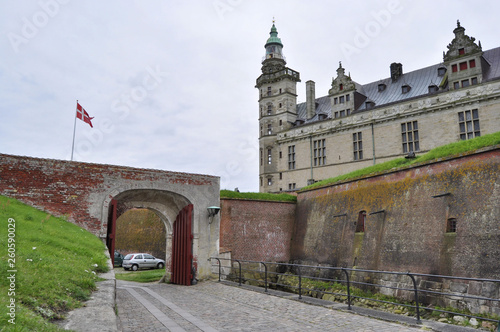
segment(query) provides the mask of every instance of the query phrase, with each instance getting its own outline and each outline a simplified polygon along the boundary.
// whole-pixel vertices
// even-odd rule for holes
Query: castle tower
[[[296,103],[296,83],[300,81],[300,74],[286,66],[286,61],[282,51],[283,45],[273,22],[269,37],[265,45],[266,52],[262,62],[262,74],[256,79],[256,86],[259,90],[259,124],[260,128],[259,137],[259,175],[260,179],[259,188],[259,192],[276,192],[280,189],[278,183],[280,171],[278,168],[278,158],[280,158],[280,153],[279,148],[276,142],[277,133],[290,128],[297,118]]]

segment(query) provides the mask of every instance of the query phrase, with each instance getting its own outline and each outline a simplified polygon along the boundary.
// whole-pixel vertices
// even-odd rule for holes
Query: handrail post
[[[265,285],[265,290],[266,294],[268,291],[267,276],[267,266],[264,262],[260,262],[263,266],[264,264],[265,272],[265,281],[264,279]]]
[[[219,267],[218,268],[219,271],[218,276],[218,282],[222,281],[221,280],[221,266],[220,259],[216,257],[215,258],[218,262]]]
[[[300,268],[301,267],[297,266],[299,281],[299,299],[302,299],[302,288],[301,281],[302,281]]]
[[[349,274],[345,268],[342,268],[342,271],[345,273],[346,277],[347,287],[348,305],[348,310],[352,310],[351,303],[350,286]]]
[[[417,321],[415,322],[418,324],[422,324],[420,317],[419,309],[418,292],[416,281],[413,275],[410,274],[410,272],[407,272],[407,274],[412,280],[414,288],[414,294],[416,306]]]
[[[239,260],[235,260],[239,265],[239,286],[243,285],[242,284],[242,280],[241,267],[241,262]]]
[[[238,277],[239,282],[238,286],[241,286],[241,262],[239,260],[235,259],[234,261],[237,263],[238,263],[239,270]]]

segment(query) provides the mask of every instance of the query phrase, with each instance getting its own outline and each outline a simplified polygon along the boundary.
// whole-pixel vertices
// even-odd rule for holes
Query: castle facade
[[[306,81],[306,102],[297,104],[296,84],[300,81],[300,73],[286,66],[282,43],[274,23],[271,29],[270,36],[265,45],[266,52],[262,62],[262,74],[256,79],[256,87],[259,91],[259,149],[259,192],[293,191],[320,180],[333,177],[399,157],[412,157],[442,145],[500,131],[500,47],[483,51],[480,42],[465,34],[465,29],[458,23],[453,32],[455,36],[443,54],[443,62],[407,73],[403,72],[402,64],[393,62],[390,66],[390,77],[367,84],[359,84],[350,77],[340,63],[327,96],[316,98],[314,81]]]

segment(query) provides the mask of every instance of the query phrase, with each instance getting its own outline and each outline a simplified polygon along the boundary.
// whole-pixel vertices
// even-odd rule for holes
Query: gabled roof
[[[424,96],[429,95],[429,86],[432,85],[440,86],[444,76],[438,76],[438,68],[445,66],[441,63],[403,74],[396,82],[392,82],[391,77],[363,85],[356,83],[356,91],[367,97],[366,101],[371,101],[375,103],[374,107],[378,107]],[[488,64],[483,67],[483,82],[500,79],[500,47],[483,52],[483,59]],[[305,125],[319,120],[318,113],[327,114],[328,118],[332,117],[331,105],[329,96],[324,96],[316,99],[317,106],[316,111],[316,115],[310,119],[306,119],[306,102],[297,105],[298,119],[304,120]],[[362,104],[358,109],[354,110],[353,113],[363,112],[367,109]],[[411,89],[405,93],[402,92],[402,87],[407,84]],[[385,90],[379,92],[379,84],[386,84]]]

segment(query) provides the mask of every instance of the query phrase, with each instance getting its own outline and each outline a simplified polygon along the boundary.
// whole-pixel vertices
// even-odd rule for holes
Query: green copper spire
[[[270,32],[270,36],[267,41],[265,47],[266,47],[270,44],[277,44],[282,47],[283,47],[283,45],[280,38],[276,37],[278,36],[278,34],[277,30],[274,23],[274,21]]]

